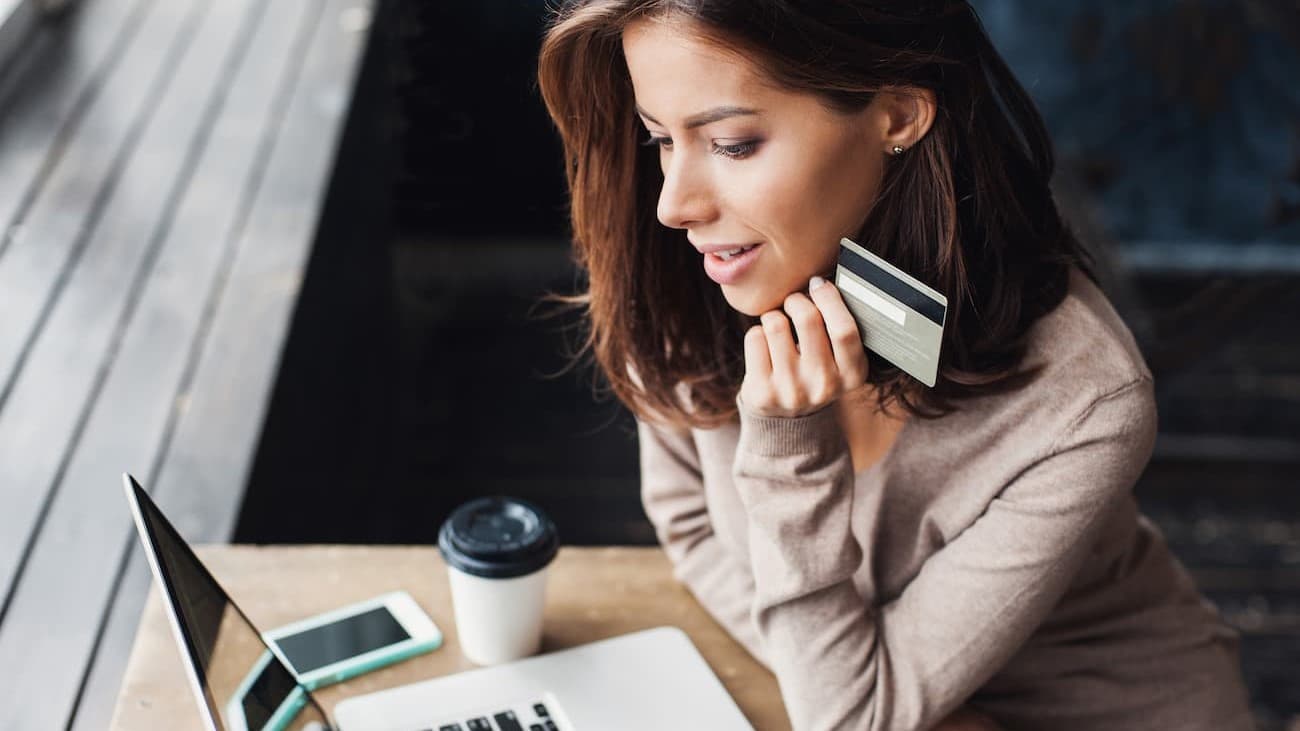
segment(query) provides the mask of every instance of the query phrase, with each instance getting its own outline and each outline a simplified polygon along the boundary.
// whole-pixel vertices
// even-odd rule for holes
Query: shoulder
[[[1101,289],[1078,268],[1072,267],[1069,274],[1069,289],[1062,302],[1032,325],[1027,335],[1027,349],[1021,369],[1038,369],[1037,374],[1022,390],[1019,397],[1030,401],[1040,409],[1048,409],[1066,415],[1080,416],[1103,399],[1123,398],[1132,402],[1134,408],[1154,407],[1151,372],[1132,332]]]
[[[1114,421],[1113,428],[1120,432],[1132,428],[1134,422],[1151,422],[1150,428],[1154,430],[1155,406],[1153,375],[1132,332],[1101,289],[1079,269],[1071,267],[1069,292],[1059,305],[1031,327],[1025,365],[1042,365],[1042,371],[1031,387],[1043,407],[1055,409],[1071,418],[1070,427],[1076,427],[1086,419],[1097,420],[1103,411]]]
[[[1072,266],[1069,275],[1069,288],[1065,297],[1056,308],[1042,317],[1029,330],[1025,366],[1042,365],[1050,381],[1069,380],[1087,388],[1099,396],[1109,391],[1143,379],[1150,380],[1152,375],[1132,332],[1114,308],[1104,292],[1079,269]]]
[[[645,412],[638,420],[659,429],[679,435],[687,435],[693,430],[678,424],[671,418],[652,409],[647,405],[643,405]],[[672,398],[680,409],[687,414],[694,414],[696,410],[689,386],[685,381],[676,381],[671,389]],[[634,363],[629,360],[625,362],[626,372],[633,386],[639,394],[646,394],[647,390],[641,377]]]
[[[1089,431],[1100,430],[1099,438],[1121,439],[1135,429],[1153,433],[1156,410],[1152,375],[1132,333],[1101,290],[1080,270],[1071,268],[1069,292],[1060,303],[1031,326],[1021,371],[1038,370],[1014,391],[962,400],[958,411],[933,423],[934,436],[959,447],[959,452],[972,460],[987,456],[1023,462],[1038,459],[1058,448],[1084,425]],[[1133,445],[1135,450],[1145,448],[1139,443]]]

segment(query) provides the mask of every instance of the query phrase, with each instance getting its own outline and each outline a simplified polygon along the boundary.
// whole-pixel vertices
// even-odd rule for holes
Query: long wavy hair
[[[736,417],[735,398],[744,374],[743,335],[759,319],[734,310],[702,269],[684,231],[659,225],[655,208],[663,180],[657,149],[638,144],[644,132],[634,109],[633,90],[620,42],[624,27],[640,18],[685,20],[700,39],[752,61],[784,90],[815,95],[829,110],[845,113],[860,111],[882,88],[930,89],[938,107],[931,128],[905,155],[887,160],[879,195],[856,241],[947,296],[948,303],[937,383],[932,390],[869,351],[869,383],[876,387],[878,410],[899,402],[911,414],[930,419],[952,412],[961,398],[1015,389],[1035,374],[1021,369],[1029,327],[1065,298],[1071,264],[1097,282],[1092,257],[1060,216],[1049,186],[1055,162],[1049,135],[1034,103],[990,42],[974,9],[965,0],[835,0],[824,2],[780,0],[569,0],[551,9],[539,55],[538,86],[564,147],[575,263],[586,276],[586,290],[550,299],[583,311],[587,334],[578,354],[591,353],[618,399],[640,418],[711,429]]]

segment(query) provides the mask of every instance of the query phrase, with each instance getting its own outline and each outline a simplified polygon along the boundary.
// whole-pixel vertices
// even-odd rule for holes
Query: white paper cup
[[[540,648],[543,625],[543,610],[547,569],[543,569],[526,576],[509,579],[488,579],[448,568],[458,635],[462,651],[467,658],[480,665],[490,665],[534,655]]]
[[[547,570],[559,547],[558,534],[552,521],[536,506],[516,498],[493,497],[474,500],[454,510],[439,531],[439,547],[447,566],[458,637],[463,655],[476,664],[489,665],[522,658],[537,653],[541,644]]]

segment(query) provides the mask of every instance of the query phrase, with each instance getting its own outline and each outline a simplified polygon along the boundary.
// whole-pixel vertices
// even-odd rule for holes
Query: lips
[[[695,245],[695,247],[701,254],[710,254],[723,252],[741,248],[756,245],[751,242],[742,242],[740,243],[728,243],[701,245]]]
[[[729,257],[719,255],[747,245],[730,245],[714,245],[697,247],[703,252],[704,266],[707,276],[719,284],[733,284],[742,279],[761,253],[763,244],[751,244],[747,250]]]
[[[757,245],[755,244],[744,246],[731,249],[715,252],[711,254],[723,260],[726,261],[747,251]]]

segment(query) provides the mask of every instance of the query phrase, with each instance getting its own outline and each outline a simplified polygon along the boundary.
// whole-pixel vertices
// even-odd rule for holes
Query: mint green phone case
[[[264,650],[240,684],[235,692],[227,702],[224,721],[232,727],[233,731],[249,731],[242,705],[243,700],[274,657],[270,650]],[[287,729],[307,703],[307,691],[299,684],[291,689],[261,728],[250,731],[282,731]]]
[[[288,727],[306,704],[306,693],[300,686],[294,689],[263,727],[261,731],[282,731]]]
[[[438,649],[442,644],[442,636],[440,632],[437,636],[426,641],[410,640],[380,650],[382,654],[370,658],[371,652],[353,659],[357,662],[345,661],[347,667],[329,672],[314,672],[299,676],[299,681],[303,686],[312,691],[401,661],[417,655]]]
[[[415,656],[438,649],[442,645],[443,636],[436,624],[405,591],[395,591],[367,600],[342,607],[263,633],[263,637],[274,650],[279,659],[292,671],[300,684],[312,691]],[[295,634],[375,608],[386,605],[390,601],[408,603],[419,612],[418,621],[427,620],[432,631],[426,638],[415,637],[365,653],[304,673],[299,674],[279,649],[277,638]],[[401,623],[400,617],[392,615]]]

